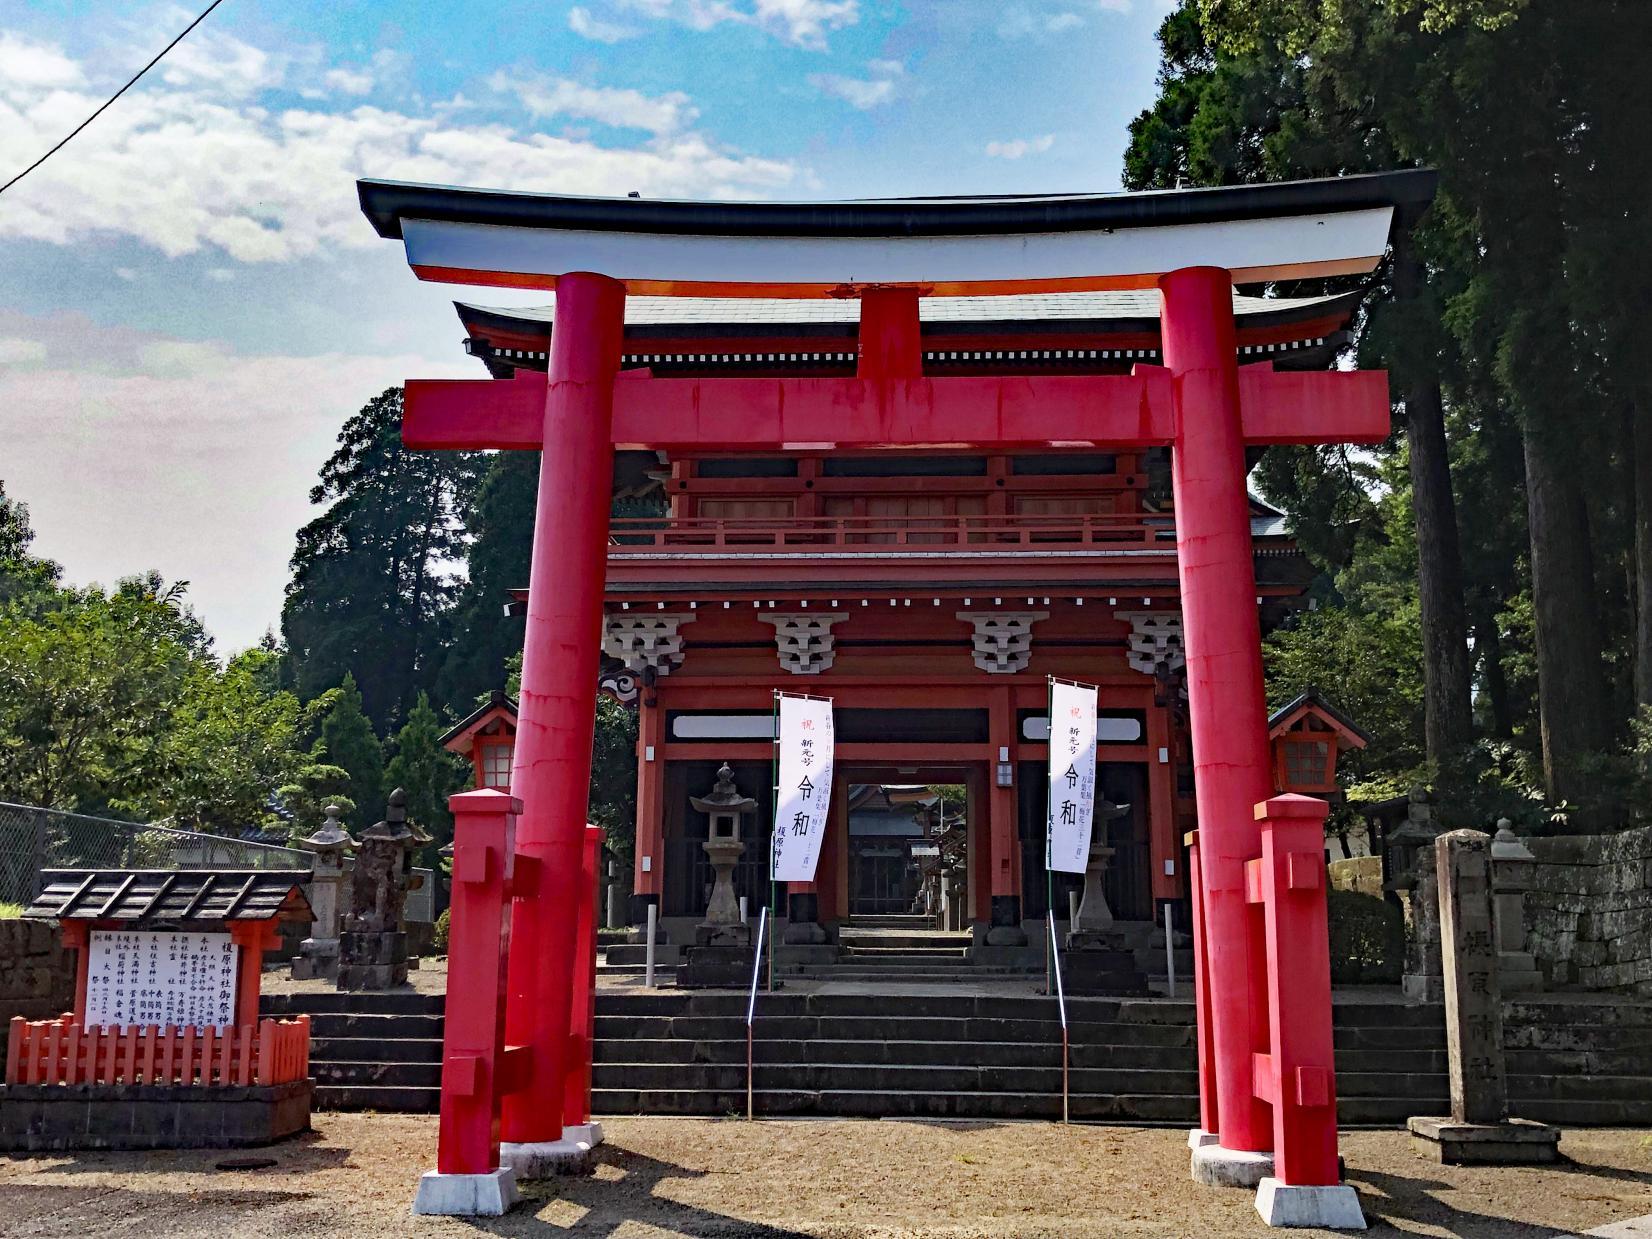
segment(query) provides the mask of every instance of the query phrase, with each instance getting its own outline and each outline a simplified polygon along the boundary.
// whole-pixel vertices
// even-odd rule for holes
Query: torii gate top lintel
[[[635,295],[790,297],[854,296],[867,287],[911,287],[936,296],[1153,288],[1163,273],[1192,266],[1221,266],[1239,283],[1369,273],[1382,258],[1395,215],[1414,213],[1432,198],[1436,176],[1430,171],[1404,171],[1285,183],[1115,194],[745,203],[568,196],[364,180],[357,184],[363,210],[381,236],[403,240],[410,265],[423,280],[546,289],[570,271],[601,271]]]

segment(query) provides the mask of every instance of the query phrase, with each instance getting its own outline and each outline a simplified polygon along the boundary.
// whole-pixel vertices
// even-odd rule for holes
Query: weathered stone
[[[1413,1147],[1420,1153],[1446,1164],[1545,1164],[1559,1161],[1560,1130],[1549,1125],[1516,1119],[1490,1124],[1459,1123],[1449,1119],[1417,1117],[1409,1120],[1408,1128],[1413,1138]]]
[[[204,1088],[186,1085],[0,1085],[0,1150],[11,1152],[234,1147],[268,1144],[309,1129],[313,1081],[307,1080],[278,1085]]]

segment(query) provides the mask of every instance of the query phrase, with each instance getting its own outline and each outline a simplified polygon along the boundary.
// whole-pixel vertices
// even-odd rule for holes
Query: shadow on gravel
[[[1479,1204],[1473,1193],[1451,1184],[1437,1180],[1349,1167],[1346,1180],[1360,1188],[1361,1203],[1373,1232],[1383,1234],[1383,1223],[1415,1223],[1439,1227],[1459,1239],[1507,1239],[1515,1235],[1523,1239],[1565,1239],[1576,1231],[1514,1221],[1505,1217],[1458,1208],[1432,1193],[1441,1192]]]
[[[322,1144],[323,1134],[311,1131],[277,1144],[237,1149],[204,1149],[133,1151],[72,1151],[10,1154],[6,1156],[26,1165],[31,1162],[53,1160],[56,1164],[31,1167],[32,1172],[58,1176],[126,1170],[121,1163],[141,1157],[145,1170],[162,1173],[214,1173],[227,1184],[253,1184],[259,1176],[278,1176],[345,1167],[352,1154],[351,1148]],[[251,1170],[217,1170],[217,1163],[236,1158],[273,1159],[274,1165]]]
[[[654,1194],[661,1183],[673,1179],[699,1179],[707,1174],[604,1144],[598,1165],[620,1172],[561,1181],[551,1193],[541,1196],[532,1184],[525,1186],[523,1203],[512,1215],[486,1223],[472,1223],[478,1231],[524,1236],[578,1236],[582,1239],[601,1239],[628,1222],[641,1222],[664,1231],[705,1239],[815,1239],[810,1233],[759,1223],[676,1201]],[[567,1202],[587,1210],[578,1221],[567,1226],[528,1215],[556,1202]]]

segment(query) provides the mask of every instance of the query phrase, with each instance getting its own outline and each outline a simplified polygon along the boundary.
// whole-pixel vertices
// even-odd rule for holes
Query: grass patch
[[[0,920],[19,919],[24,911],[24,905],[15,903],[0,901]]]

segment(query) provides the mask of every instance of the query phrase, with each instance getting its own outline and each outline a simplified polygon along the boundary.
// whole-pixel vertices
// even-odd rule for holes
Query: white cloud
[[[514,75],[501,71],[492,75],[488,82],[490,89],[510,97],[536,119],[563,116],[585,119],[616,127],[638,129],[658,135],[671,134],[692,123],[699,115],[687,95],[676,91],[653,97],[634,90],[586,86],[569,80]]]
[[[611,44],[635,37],[641,33],[636,28],[619,23],[603,20],[592,15],[589,9],[582,6],[575,6],[570,11],[568,20],[569,28],[580,36],[593,41]]]
[[[38,553],[63,561],[71,580],[106,582],[154,567],[170,578],[191,580],[191,597],[224,648],[245,647],[278,620],[295,531],[314,514],[305,497],[343,421],[369,397],[408,376],[477,377],[476,364],[457,357],[437,362],[410,355],[247,356],[221,346],[105,327],[73,314],[38,318],[0,311],[0,339],[73,360],[31,369],[0,370],[0,442],[6,442],[4,473],[7,491],[30,504]],[[74,479],[97,479],[95,503]],[[40,424],[52,425],[52,435],[37,434]]]
[[[990,157],[1011,160],[1018,160],[1029,154],[1038,154],[1046,152],[1054,146],[1055,138],[1052,133],[1032,138],[1021,138],[1003,141],[990,141],[986,144],[985,153]]]
[[[32,89],[75,86],[81,84],[83,77],[81,68],[55,48],[25,40],[22,36],[0,30],[0,82],[10,83],[17,87]]]
[[[169,53],[157,70],[164,84],[232,98],[241,98],[282,85],[291,59],[283,54],[272,54],[225,33],[210,30],[203,26],[192,33]]]
[[[46,348],[42,341],[12,337],[0,337],[0,366],[13,366],[44,361],[46,356]]]
[[[846,101],[859,110],[867,110],[891,102],[896,96],[898,89],[897,79],[904,73],[904,67],[898,60],[874,60],[868,63],[869,78],[855,78],[837,74],[821,73],[809,74],[808,82],[824,94]]]
[[[622,9],[654,19],[672,21],[703,32],[726,22],[756,27],[795,46],[818,50],[825,48],[827,33],[856,23],[859,18],[859,0],[747,0],[743,4],[732,0],[614,0]]]
[[[330,89],[339,93],[353,95],[364,95],[370,92],[375,84],[373,74],[365,68],[356,69],[342,67],[328,70],[323,77],[324,84]]]
[[[131,237],[171,258],[211,249],[236,262],[286,262],[339,247],[365,248],[382,244],[360,215],[353,182],[359,176],[575,193],[744,198],[775,193],[804,179],[796,163],[734,152],[692,128],[697,113],[685,95],[652,95],[552,80],[507,80],[537,116],[561,116],[639,130],[643,137],[626,145],[603,145],[585,136],[532,132],[501,124],[464,123],[462,109],[427,108],[421,114],[363,103],[338,113],[309,108],[270,109],[240,97],[241,83],[261,79],[256,57],[242,57],[240,76],[189,76],[173,88],[135,88],[67,148],[8,193],[0,217],[0,240],[22,238],[67,245],[95,237]],[[1,35],[4,61],[33,67],[14,76],[0,73],[0,169],[22,167],[87,115],[103,97],[76,85],[80,69],[60,52]]]

